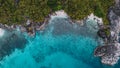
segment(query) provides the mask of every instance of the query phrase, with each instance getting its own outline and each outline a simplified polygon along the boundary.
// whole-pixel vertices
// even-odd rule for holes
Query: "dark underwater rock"
[[[15,49],[21,49],[21,51],[24,47],[25,49],[25,46],[27,42],[27,41],[23,35],[18,33],[13,32],[13,34],[11,31],[11,34],[8,30],[7,34],[8,32],[8,35],[2,38],[0,38],[0,44],[1,42],[0,47],[0,59],[1,59],[6,56],[12,54],[10,53],[14,52]]]

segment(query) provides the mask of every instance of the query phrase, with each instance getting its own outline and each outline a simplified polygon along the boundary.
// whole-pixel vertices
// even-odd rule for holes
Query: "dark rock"
[[[100,29],[97,33],[99,37],[100,37],[104,39],[109,37],[108,36],[105,29]]]
[[[114,7],[113,8],[114,13],[119,16],[120,16],[120,0],[116,0],[116,3]]]
[[[98,46],[95,50],[94,55],[97,56],[101,57],[101,62],[105,64],[112,65],[116,64],[118,62],[120,54],[120,49],[119,51],[120,47],[120,44],[118,43],[114,43],[116,44],[108,44],[110,45],[107,44],[103,46]]]
[[[98,46],[95,51],[94,54],[96,56],[103,56],[107,54],[109,55],[110,54],[114,54],[117,49],[117,47],[113,45],[105,45],[103,46]]]

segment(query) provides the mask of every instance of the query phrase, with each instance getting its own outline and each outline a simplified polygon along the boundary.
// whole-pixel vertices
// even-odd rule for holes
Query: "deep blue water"
[[[80,27],[76,25],[72,25],[67,21],[64,19],[57,19],[49,22],[51,23],[47,25],[49,26],[46,26],[45,30],[36,32],[36,36],[35,37],[31,37],[24,33],[25,37],[26,38],[28,42],[25,45],[26,47],[22,49],[18,49],[16,48],[14,52],[8,56],[7,56],[2,60],[0,62],[1,63],[0,68],[120,68],[120,64],[119,63],[114,66],[109,66],[102,64],[101,63],[99,58],[98,57],[94,57],[93,52],[97,45],[98,47],[98,40],[96,39],[96,35],[93,35],[95,34],[93,30],[93,33],[90,30],[92,29],[87,29],[87,26],[86,29],[84,25],[84,27]],[[92,22],[94,22],[93,20]]]

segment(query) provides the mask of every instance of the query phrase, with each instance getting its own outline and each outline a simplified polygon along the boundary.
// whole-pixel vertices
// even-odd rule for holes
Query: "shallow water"
[[[98,47],[98,40],[96,40],[96,35],[92,29],[89,29],[90,27],[89,28],[85,26],[84,27],[80,27],[77,25],[72,25],[65,19],[57,19],[50,21],[50,22],[46,28],[46,29],[42,31],[36,32],[36,36],[34,37],[30,37],[26,34],[24,34],[26,39],[27,39],[28,43],[25,44],[26,47],[25,48],[21,50],[16,48],[14,52],[11,55],[4,57],[5,58],[1,61],[0,62],[1,63],[0,68],[120,68],[119,62],[117,65],[111,67],[103,64],[101,64],[100,60],[98,57],[94,57],[93,52],[97,45]],[[92,22],[94,22],[93,20]]]

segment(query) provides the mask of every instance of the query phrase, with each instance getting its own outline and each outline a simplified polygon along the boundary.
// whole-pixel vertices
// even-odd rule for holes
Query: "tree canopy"
[[[44,21],[44,19],[49,13],[57,10],[61,10],[61,9],[65,10],[72,19],[76,19],[78,20],[82,19],[91,13],[94,13],[96,16],[101,17],[102,17],[106,25],[107,21],[108,23],[107,16],[107,12],[109,7],[114,4],[114,0],[0,0],[0,23],[7,24],[20,24],[24,22],[26,22],[26,18],[29,18],[35,22],[40,22]]]

